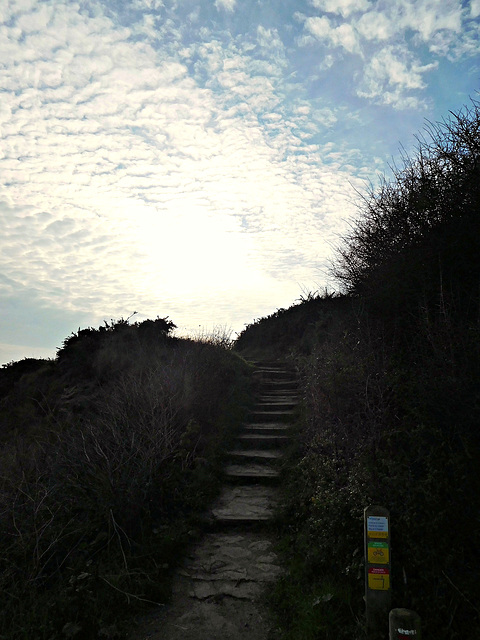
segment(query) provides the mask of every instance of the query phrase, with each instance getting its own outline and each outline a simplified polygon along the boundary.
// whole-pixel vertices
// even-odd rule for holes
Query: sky
[[[388,172],[402,147],[411,154],[427,121],[437,122],[470,102],[480,87],[480,0],[68,0],[1,0],[0,15],[0,364],[28,357],[54,357],[64,338],[79,329],[135,314],[135,320],[168,316],[183,334],[223,329],[235,337],[249,322],[292,304],[309,291],[338,288],[327,273],[331,258],[357,212],[358,195]]]

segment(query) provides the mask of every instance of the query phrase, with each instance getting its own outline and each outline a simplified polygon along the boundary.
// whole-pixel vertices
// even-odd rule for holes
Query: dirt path
[[[288,440],[288,425],[296,400],[296,383],[294,374],[278,364],[270,365],[259,365],[255,374],[258,379],[259,398],[250,421],[243,426],[225,469],[225,485],[210,513],[212,528],[192,549],[174,578],[172,603],[142,619],[130,640],[269,640],[275,639],[275,632],[262,601],[265,590],[278,576],[281,570],[266,526],[272,515],[276,500],[278,473],[275,467],[282,455],[282,448]]]

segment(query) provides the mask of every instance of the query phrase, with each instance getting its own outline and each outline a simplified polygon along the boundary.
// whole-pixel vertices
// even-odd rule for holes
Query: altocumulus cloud
[[[437,71],[440,59],[463,60],[478,52],[478,2],[433,1],[357,2],[350,0],[317,0],[277,4],[220,0],[212,3],[150,0],[127,3],[18,0],[0,8],[0,96],[0,215],[2,238],[0,293],[10,309],[1,332],[11,343],[24,345],[12,326],[23,327],[32,348],[54,348],[65,335],[82,323],[95,323],[139,310],[143,316],[169,315],[181,327],[220,322],[240,329],[243,323],[297,298],[301,284],[310,285],[320,279],[333,243],[353,212],[350,193],[382,168],[388,144],[366,142],[359,132],[379,112],[363,111],[359,101],[392,107],[389,117],[402,110],[425,107],[429,75]],[[27,309],[38,319],[25,324]],[[332,99],[347,91],[353,100]],[[50,318],[51,339],[44,338]],[[404,128],[413,120],[403,116]]]
[[[236,3],[236,0],[215,0],[215,5],[218,10],[223,9],[227,11],[233,11],[235,7]]]
[[[354,80],[357,96],[382,104],[387,104],[399,109],[411,108],[422,109],[426,108],[425,98],[417,91],[426,87],[428,73],[436,69],[441,59],[454,60],[479,54],[479,24],[474,20],[478,15],[478,0],[463,2],[459,0],[378,0],[374,1],[334,0],[311,0],[309,12],[296,12],[296,20],[303,24],[303,32],[297,40],[300,47],[314,47],[320,45],[335,50],[337,59],[345,52],[353,55],[349,65],[355,70]],[[428,62],[424,61],[426,50],[430,55]]]

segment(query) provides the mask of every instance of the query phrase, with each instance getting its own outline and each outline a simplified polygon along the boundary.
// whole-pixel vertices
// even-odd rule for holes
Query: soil
[[[275,554],[272,550],[272,542],[264,534],[255,532],[237,533],[208,533],[188,556],[175,578],[172,603],[167,607],[154,611],[140,621],[137,629],[130,640],[247,640],[269,640],[274,638],[272,624],[263,601],[264,589],[277,578],[281,570]]]

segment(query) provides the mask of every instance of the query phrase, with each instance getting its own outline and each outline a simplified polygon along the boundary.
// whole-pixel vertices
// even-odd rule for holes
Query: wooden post
[[[402,608],[392,609],[389,615],[389,640],[421,640],[421,623],[420,616],[413,611]]]
[[[367,636],[369,640],[380,638],[384,640],[387,636],[389,613],[391,606],[390,544],[390,519],[389,512],[386,508],[379,506],[371,506],[364,509],[365,570],[365,589]]]

